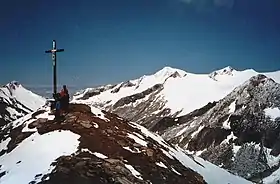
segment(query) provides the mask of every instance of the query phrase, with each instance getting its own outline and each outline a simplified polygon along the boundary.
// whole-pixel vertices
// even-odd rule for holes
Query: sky
[[[110,83],[114,83],[136,78],[146,74],[154,73],[165,66],[169,66],[182,69],[188,72],[197,73],[209,73],[217,69],[230,66],[238,70],[252,68],[259,72],[280,70],[280,0],[116,0],[50,0],[46,1],[30,0],[11,0],[1,2],[0,11],[0,59],[1,65],[0,84],[4,84],[14,80],[29,86],[50,86],[52,82],[52,63],[50,54],[46,54],[45,50],[51,49],[53,39],[57,40],[57,47],[65,49],[65,51],[57,54],[57,60],[58,80],[59,84],[66,84],[70,86],[91,86]]]

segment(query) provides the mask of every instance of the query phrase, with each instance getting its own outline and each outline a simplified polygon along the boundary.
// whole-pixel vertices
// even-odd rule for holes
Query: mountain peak
[[[17,81],[13,80],[15,81],[12,81],[5,85],[8,86],[14,86],[19,87],[21,84]]]
[[[16,90],[18,87],[23,86],[17,81],[13,81],[9,82],[9,83],[5,85],[10,91]]]
[[[224,74],[228,75],[232,75],[232,72],[235,71],[236,71],[233,67],[229,66],[226,67],[221,69],[220,69],[216,71],[214,71],[221,75],[226,75]]]
[[[233,76],[233,72],[236,71],[235,69],[230,66],[227,66],[227,67],[214,71],[209,74],[209,77],[215,80],[217,79],[214,77],[218,76],[225,75]]]
[[[176,74],[176,76],[183,77],[187,74],[185,71],[178,69],[167,66],[164,67],[160,70],[155,73],[154,76],[159,77],[170,77],[172,75]]]

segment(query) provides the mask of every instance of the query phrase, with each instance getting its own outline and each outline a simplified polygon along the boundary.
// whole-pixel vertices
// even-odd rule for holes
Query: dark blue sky
[[[58,46],[66,51],[58,54],[58,66],[59,82],[78,86],[118,82],[124,80],[138,77],[144,74],[154,72],[167,65],[183,69],[190,72],[205,73],[230,65],[237,69],[253,68],[258,71],[267,71],[280,70],[280,0],[274,0],[125,0],[50,0],[46,1],[30,0],[12,0],[1,2],[0,11],[0,58],[1,64],[0,83],[6,83],[12,80],[17,80],[24,84],[33,85],[52,85],[52,69],[51,56],[44,53],[44,51],[51,48],[51,40],[56,39]]]

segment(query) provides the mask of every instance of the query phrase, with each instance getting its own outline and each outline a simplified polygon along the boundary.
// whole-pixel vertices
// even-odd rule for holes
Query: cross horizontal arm
[[[45,51],[45,53],[49,53],[58,52],[63,52],[65,50],[63,49],[56,49],[54,50],[49,50]]]
[[[57,49],[56,52],[63,52],[65,50],[63,49]]]
[[[52,53],[52,50],[48,50],[46,51],[44,52],[46,53]]]

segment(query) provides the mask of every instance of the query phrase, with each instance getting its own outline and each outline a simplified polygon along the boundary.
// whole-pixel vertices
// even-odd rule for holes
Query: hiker
[[[67,111],[69,106],[69,95],[68,90],[66,86],[67,85],[63,85],[63,88],[60,93],[61,103],[61,108],[63,111]]]
[[[61,100],[60,95],[58,92],[55,96],[55,103],[56,101],[55,106],[55,118],[56,120],[60,118],[61,116]]]

